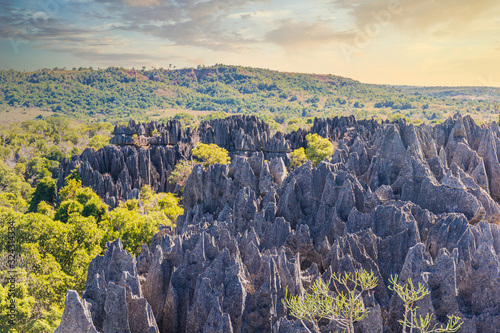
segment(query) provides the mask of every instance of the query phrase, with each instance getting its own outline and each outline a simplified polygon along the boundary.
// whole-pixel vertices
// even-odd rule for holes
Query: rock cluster
[[[113,208],[121,201],[136,198],[144,185],[151,185],[154,190],[160,192],[175,192],[175,185],[168,182],[168,178],[178,161],[184,158],[189,158],[191,150],[196,142],[209,144],[214,143],[228,150],[231,156],[239,155],[250,156],[256,152],[262,152],[268,161],[279,156],[288,166],[291,151],[305,146],[305,137],[308,132],[301,130],[285,135],[279,132],[272,134],[267,124],[254,116],[235,116],[222,119],[216,119],[209,122],[204,122],[196,129],[183,129],[179,121],[171,120],[164,124],[153,121],[148,123],[140,123],[130,120],[127,126],[116,125],[109,145],[96,151],[89,148],[81,154],[61,163],[57,185],[59,190],[64,184],[64,179],[78,166],[84,187],[90,187],[109,205]],[[355,131],[362,134],[362,138],[369,139],[379,124],[374,121],[356,121],[353,117],[322,120],[317,118],[311,131],[334,140],[347,139]]]
[[[204,140],[230,148],[253,147],[256,152],[234,155],[230,165],[214,165],[205,170],[200,166],[194,168],[184,190],[184,214],[178,218],[176,232],[163,228],[153,239],[150,247],[143,246],[140,256],[134,258],[124,251],[119,240],[109,244],[106,254],[95,258],[90,265],[83,300],[70,290],[59,332],[307,332],[299,323],[288,317],[281,301],[286,293],[300,294],[317,278],[329,279],[333,272],[351,272],[357,269],[372,271],[380,280],[375,292],[364,299],[370,315],[356,325],[356,332],[401,332],[398,321],[402,316],[402,302],[386,288],[391,275],[398,274],[402,283],[410,279],[427,287],[432,292],[418,303],[420,313],[433,313],[433,322],[445,322],[447,315],[456,314],[464,320],[462,332],[498,332],[500,324],[500,208],[497,202],[500,197],[500,133],[497,124],[479,127],[470,118],[457,116],[437,126],[415,126],[404,122],[379,124],[373,121],[356,121],[353,117],[317,120],[311,130],[340,143],[330,162],[322,162],[315,169],[309,162],[287,173],[283,156],[270,156],[263,148],[267,132],[244,122],[239,135],[231,136],[230,126],[218,121],[214,131],[202,130]],[[302,145],[306,132],[285,136],[282,147],[296,147]],[[137,157],[137,174],[146,177],[147,159]],[[79,158],[97,171],[106,172],[84,152]],[[131,147],[108,147],[106,151],[120,151],[132,157]],[[117,180],[126,160],[118,169],[110,160],[107,170],[117,168]],[[326,322],[322,328],[326,332],[336,330]],[[156,147],[145,150],[151,157]],[[246,137],[241,146],[236,139]]]
[[[98,150],[88,148],[79,156],[75,156],[61,163],[57,185],[59,189],[64,185],[64,179],[78,166],[83,185],[90,187],[111,207],[115,207],[119,202],[138,197],[139,190],[145,185],[151,185],[153,189],[159,192],[170,192],[175,190],[175,185],[168,183],[168,177],[179,160],[189,157],[190,151],[196,142],[209,144],[214,143],[228,150],[231,156],[238,155],[250,155],[255,152],[263,152],[266,158],[281,157],[287,164],[291,149],[304,145],[305,131],[286,136],[279,132],[271,136],[268,125],[254,116],[236,116],[223,119],[216,119],[209,122],[204,122],[195,130],[183,129],[180,122],[175,120],[169,121],[165,124],[160,124],[154,121],[147,123],[140,123],[130,120],[127,126],[117,125],[114,130],[110,145]]]

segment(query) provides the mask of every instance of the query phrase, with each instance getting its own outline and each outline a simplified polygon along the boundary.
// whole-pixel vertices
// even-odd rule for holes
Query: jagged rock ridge
[[[116,207],[118,202],[137,197],[140,190],[146,184],[151,185],[157,192],[173,192],[176,186],[168,182],[168,177],[178,161],[189,156],[190,151],[196,142],[213,143],[228,150],[231,156],[238,155],[249,156],[256,152],[263,152],[266,159],[280,157],[288,165],[291,150],[305,146],[305,136],[307,132],[302,130],[286,135],[279,132],[272,135],[268,125],[255,116],[234,116],[223,119],[216,119],[209,122],[202,122],[197,129],[183,129],[180,122],[175,120],[162,124],[156,122],[140,123],[130,120],[127,126],[116,125],[110,145],[96,151],[89,148],[80,155],[62,162],[57,185],[59,190],[64,184],[64,180],[74,168],[78,166],[84,186],[90,186],[110,207]],[[341,136],[344,132],[352,129],[356,122],[353,116],[349,118],[337,118],[329,121],[317,120],[312,131],[326,133],[332,138]],[[377,122],[371,122],[371,126],[377,126]]]
[[[163,229],[155,236],[149,249],[144,245],[138,259],[128,255],[117,241],[109,245],[105,255],[96,257],[90,265],[83,300],[69,292],[60,332],[83,327],[81,331],[122,332],[305,332],[300,324],[287,317],[281,301],[287,288],[291,294],[300,293],[318,277],[329,278],[333,272],[353,271],[358,268],[373,271],[380,280],[374,294],[364,298],[371,314],[356,326],[357,332],[400,332],[401,301],[386,288],[390,276],[397,273],[403,283],[410,278],[416,283],[421,282],[432,292],[418,304],[420,313],[434,313],[434,320],[445,322],[446,315],[457,314],[465,321],[461,332],[497,332],[500,325],[500,229],[497,224],[499,213],[499,130],[497,125],[477,126],[470,118],[457,116],[439,125],[417,127],[404,122],[378,124],[372,121],[357,122],[352,118],[316,120],[313,131],[340,143],[331,161],[314,168],[309,162],[287,174],[282,156],[267,158],[262,150],[244,156],[235,154],[230,165],[214,165],[205,170],[197,166],[189,177],[184,193],[185,214],[178,218],[176,232]],[[289,147],[299,143],[305,132],[287,137]],[[336,328],[323,326],[325,333]]]

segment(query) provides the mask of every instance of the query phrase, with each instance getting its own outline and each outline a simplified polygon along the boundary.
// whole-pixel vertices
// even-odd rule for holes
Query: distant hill
[[[282,124],[297,118],[318,117],[353,114],[359,118],[379,117],[384,119],[404,116],[417,123],[421,121],[440,122],[448,115],[458,112],[474,115],[477,120],[492,120],[497,118],[495,107],[500,100],[498,88],[458,87],[419,87],[364,84],[352,79],[331,75],[323,75],[279,72],[270,70],[236,66],[215,65],[210,67],[179,69],[128,69],[112,67],[105,69],[82,68],[69,70],[61,69],[45,69],[33,72],[0,71],[0,112],[20,112],[31,114],[36,110],[68,115],[73,118],[85,120],[91,119],[117,121],[132,117],[143,120],[165,116],[165,110],[223,111],[228,113],[255,114]]]

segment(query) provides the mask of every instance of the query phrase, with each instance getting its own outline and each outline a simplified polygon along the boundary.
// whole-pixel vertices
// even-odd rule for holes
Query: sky
[[[355,79],[365,83],[454,86],[500,86],[500,0],[494,0],[278,0],[247,1],[239,0],[0,0],[0,69],[32,70],[44,68],[83,67],[105,68],[111,66],[142,68],[210,66],[219,63],[272,69],[281,71],[338,75]]]

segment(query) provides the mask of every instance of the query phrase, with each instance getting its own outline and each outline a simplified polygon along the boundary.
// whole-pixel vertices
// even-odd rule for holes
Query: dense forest
[[[161,118],[165,109],[204,111],[222,111],[227,113],[258,114],[264,118],[283,125],[298,118],[317,117],[354,114],[358,118],[368,118],[372,117],[392,120],[398,117],[405,117],[417,123],[422,121],[437,122],[456,112],[473,114],[480,120],[493,120],[496,116],[495,102],[500,100],[497,89],[472,87],[417,87],[364,84],[354,80],[337,76],[278,72],[272,70],[233,66],[216,65],[209,67],[178,69],[128,69],[112,67],[106,69],[76,68],[69,70],[56,68],[39,70],[34,72],[0,71],[0,113],[25,112],[30,109],[63,114],[79,120],[108,121],[117,121],[133,117],[141,120]]]
[[[79,153],[86,148],[100,148],[108,144],[113,126],[108,123],[94,123],[89,125],[62,117],[51,117],[2,126],[0,130],[1,141],[0,154],[0,227],[1,231],[0,288],[0,332],[13,332],[9,314],[9,278],[15,275],[15,314],[16,332],[53,332],[61,318],[65,294],[68,289],[84,290],[87,268],[91,260],[105,249],[106,242],[122,238],[128,252],[138,254],[143,243],[148,244],[160,226],[173,227],[177,216],[182,213],[178,197],[170,193],[154,193],[149,186],[143,187],[139,199],[125,201],[118,207],[111,211],[91,189],[82,186],[79,175],[76,170],[67,179],[64,187],[56,194],[56,180],[58,176],[59,164],[63,159]],[[9,236],[12,231],[15,235],[16,268],[9,271]]]

